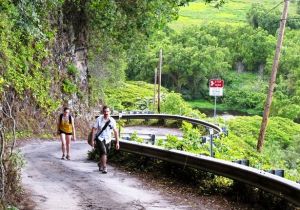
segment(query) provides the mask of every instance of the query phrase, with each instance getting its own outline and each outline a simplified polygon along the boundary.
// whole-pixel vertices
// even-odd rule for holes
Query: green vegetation
[[[152,111],[156,112],[157,108],[158,107],[154,107],[153,101],[154,89],[154,85],[144,82],[132,82],[121,83],[117,86],[106,90],[105,95],[107,95],[106,103],[114,110],[120,111],[129,110],[145,110]],[[193,109],[188,103],[184,101],[181,95],[177,93],[166,91],[168,90],[162,87],[161,90],[161,113],[178,114],[194,117],[201,118],[206,117],[198,111]]]
[[[168,25],[173,29],[178,30],[182,30],[189,26],[197,26],[213,22],[217,22],[223,25],[231,24],[232,25],[243,25],[247,24],[247,13],[250,9],[252,4],[260,4],[260,7],[269,10],[282,1],[278,0],[263,0],[265,1],[257,0],[233,0],[227,1],[222,7],[216,8],[214,3],[208,4],[200,0],[195,1],[191,2],[186,6],[182,7],[179,12],[179,18],[175,21],[172,22]],[[295,15],[298,7],[296,2],[291,1],[290,5],[289,12],[291,16]],[[282,3],[280,6],[276,8],[276,12],[282,11],[283,5]]]
[[[193,110],[191,106],[186,102],[183,99],[180,94],[172,92],[166,95],[162,102],[161,109],[161,113],[177,114],[185,116],[190,116],[196,118],[203,118],[206,116],[205,115],[196,110]]]
[[[250,117],[237,117],[226,121],[226,125],[229,132],[229,136],[223,136],[218,139],[214,139],[215,145],[214,149],[215,157],[226,160],[231,161],[239,159],[248,159],[251,166],[262,170],[281,169],[285,170],[285,178],[295,181],[300,180],[300,165],[299,152],[300,138],[299,134],[300,130],[300,125],[288,119],[279,117],[271,117],[268,124],[264,149],[262,153],[258,153],[256,150],[257,139],[262,118],[258,116]],[[182,141],[175,136],[168,135],[166,141],[158,140],[157,145],[170,149],[177,149],[191,152],[197,154],[209,155],[209,143],[203,144],[200,142],[201,136],[207,135],[207,131],[201,127],[195,127],[184,121],[181,128],[184,134]],[[174,114],[182,114],[185,106],[189,111],[193,110],[183,100],[178,93],[170,92],[165,91],[162,105],[164,112]],[[127,95],[134,92],[128,90],[134,90],[137,86],[140,92],[151,95],[153,90],[153,86],[143,82],[138,82],[136,86],[134,81],[121,87],[125,89],[124,94],[118,91],[112,91],[109,98],[118,98],[122,102]],[[141,142],[136,133],[132,135],[132,139]],[[192,114],[192,117],[203,119],[204,115],[198,115]],[[135,94],[130,96],[133,101],[140,98]],[[255,77],[255,74],[243,75],[246,77]],[[224,122],[218,118],[221,127]],[[246,98],[251,99],[248,95]],[[251,86],[254,88],[255,84]]]
[[[198,100],[187,101],[191,106],[194,109],[203,110],[203,112],[211,111],[211,113],[213,113],[214,107],[214,101],[211,101],[203,100],[200,99]],[[232,107],[225,105],[227,104],[221,103],[220,103],[218,98],[217,97],[217,102],[216,106],[217,108],[217,112],[219,111],[223,112],[232,111],[233,109]],[[244,111],[239,110],[242,112]]]
[[[293,121],[283,118],[275,117],[270,119],[266,135],[266,142],[264,151],[261,153],[256,152],[256,146],[260,125],[262,118],[257,116],[252,117],[240,117],[232,119],[228,121],[229,135],[214,139],[214,150],[216,158],[232,161],[242,159],[248,159],[250,162],[250,166],[263,170],[280,169],[285,170],[285,178],[295,181],[300,180],[300,157],[296,154],[300,152],[299,142],[300,144],[300,125],[292,122]],[[190,123],[184,122],[182,125],[183,137],[182,141],[175,136],[168,135],[166,141],[157,141],[156,145],[171,149],[175,149],[187,151],[197,154],[210,155],[210,148],[209,143],[201,143],[201,136],[205,135],[206,131],[202,129],[194,128]]]
[[[67,66],[67,70],[68,74],[74,76],[74,77],[78,76],[79,72],[79,71],[75,65],[73,64],[71,64]]]
[[[74,110],[80,111],[79,117],[89,112],[89,108],[103,103],[106,96],[104,90],[111,88],[116,84],[125,80],[125,70],[127,66],[127,53],[139,44],[145,44],[150,36],[158,30],[163,28],[169,22],[176,19],[180,5],[185,5],[189,0],[157,0],[149,2],[145,1],[106,1],[93,0],[89,1],[66,0],[0,0],[0,97],[1,104],[0,115],[0,145],[8,145],[0,150],[0,177],[1,181],[0,198],[0,207],[5,209],[8,205],[13,206],[18,202],[14,197],[19,192],[18,185],[20,168],[10,158],[13,154],[14,143],[11,147],[6,142],[16,142],[16,133],[25,130],[32,130],[32,119],[41,124],[35,127],[38,132],[44,132],[44,128],[51,132],[54,117],[62,106],[72,103]],[[10,139],[8,133],[13,133]]]
[[[272,169],[282,169],[286,170],[286,178],[296,181],[300,179],[300,161],[299,156],[295,155],[299,148],[294,146],[299,144],[299,134],[300,128],[299,124],[294,123],[290,120],[283,118],[275,117],[270,119],[267,129],[266,136],[266,142],[264,151],[260,154],[255,151],[261,121],[261,117],[240,117],[229,121],[229,125],[230,135],[224,139],[220,139],[217,145],[217,149],[221,153],[215,155],[218,157],[222,156],[222,158],[230,160],[233,157],[237,159],[249,159],[251,166],[261,169],[267,170]]]
[[[235,25],[229,24],[225,25],[218,21],[212,23],[206,22],[196,26],[185,26],[184,30],[177,31],[167,29],[152,36],[149,44],[134,51],[126,70],[126,74],[130,80],[141,80],[151,82],[154,75],[154,67],[158,61],[159,48],[163,49],[163,63],[162,82],[163,86],[171,90],[182,94],[187,101],[214,101],[209,95],[208,81],[213,78],[223,79],[225,84],[223,97],[218,98],[218,105],[222,108],[224,103],[225,110],[234,110],[251,114],[262,114],[267,91],[269,77],[272,66],[276,41],[276,29],[281,13],[276,9],[268,11],[269,6],[274,7],[271,1],[265,4],[249,4],[241,5],[243,1],[233,2],[237,6],[232,8],[244,7],[247,5],[248,10],[244,14],[247,19],[244,24]],[[299,31],[300,19],[292,11],[285,35],[278,73],[277,85],[273,100],[271,115],[285,117],[299,123],[300,115],[299,98],[298,93],[299,69],[300,63],[297,55],[300,38]],[[198,9],[204,7],[202,2],[192,2],[190,7],[185,8]],[[292,2],[291,7],[297,5]],[[276,27],[272,25],[276,21]]]
[[[282,5],[269,12],[279,1],[266,0],[260,5],[251,4],[263,2],[258,0],[233,0],[216,10],[210,5],[224,3],[224,0],[213,0],[195,1],[185,0],[125,1],[31,0],[1,0],[0,5],[0,97],[1,104],[0,118],[0,134],[0,145],[14,142],[16,138],[31,135],[32,127],[51,127],[51,116],[56,116],[60,107],[71,101],[79,115],[85,115],[89,108],[105,103],[117,110],[149,109],[154,111],[153,86],[146,82],[153,83],[154,70],[157,66],[159,49],[163,48],[162,97],[162,112],[180,114],[196,117],[205,117],[198,111],[194,111],[183,99],[212,102],[212,98],[208,94],[208,81],[213,78],[225,79],[225,96],[219,99],[217,106],[261,114],[273,58],[276,40],[276,24]],[[236,158],[253,157],[252,164],[256,167],[280,167],[289,170],[291,179],[296,179],[299,173],[299,138],[296,134],[300,129],[288,119],[275,118],[279,116],[287,118],[300,123],[300,85],[300,66],[299,53],[300,49],[299,18],[300,3],[295,1],[291,3],[289,19],[280,62],[278,79],[271,114],[274,118],[270,122],[264,154],[257,154],[254,148],[260,117],[237,119],[230,124],[231,134],[220,141],[216,141],[220,149],[216,154],[220,158],[229,159],[233,154]],[[5,170],[1,169],[1,177],[5,185],[0,191],[10,195],[19,192],[15,183],[20,179],[18,173],[22,164],[17,153],[11,153],[8,145],[1,153],[0,166],[7,164]],[[189,125],[183,124],[186,133],[184,142],[178,142],[175,137],[169,137],[168,148],[174,147],[207,154],[206,145],[200,145],[193,140],[200,137]],[[12,196],[5,200],[12,205],[18,201]],[[0,194],[1,199],[7,195]],[[190,6],[184,7],[190,2]]]
[[[131,82],[129,81],[125,83],[121,83],[114,87],[109,88],[104,92],[107,97],[106,103],[111,107],[116,110],[146,110],[144,109],[152,110],[153,108],[154,86],[145,82]],[[165,88],[162,88],[161,90],[162,98],[168,92]]]
[[[158,60],[156,53],[160,44],[164,44],[164,58],[162,78],[162,82],[164,86],[174,91],[181,93],[186,100],[213,100],[209,95],[208,81],[213,78],[217,78],[224,79],[225,83],[224,97],[220,101],[233,109],[254,109],[256,113],[260,113],[264,99],[267,81],[263,80],[264,76],[264,68],[269,60],[273,55],[272,51],[276,39],[265,31],[259,31],[246,26],[242,27],[233,27],[231,26],[223,27],[217,24],[211,24],[199,27],[187,28],[185,32],[175,33],[166,32],[165,34],[160,33],[154,40],[158,44],[146,46],[150,49],[143,53],[137,52],[138,59],[133,58],[131,63],[128,64],[127,74],[130,79],[142,79],[150,82],[154,75],[153,68],[150,68],[154,60]],[[238,64],[242,65],[244,69],[242,73],[236,72],[232,70]],[[262,69],[261,73],[257,75],[258,69]],[[247,35],[249,33],[254,34],[251,37]]]
[[[62,92],[70,95],[76,92],[77,90],[77,89],[76,85],[69,80],[67,79],[65,79],[64,81],[63,79]]]

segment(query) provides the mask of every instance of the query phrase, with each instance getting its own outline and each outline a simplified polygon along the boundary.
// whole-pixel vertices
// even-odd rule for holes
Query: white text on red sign
[[[223,88],[224,86],[224,81],[222,80],[210,80],[210,87],[216,87]]]

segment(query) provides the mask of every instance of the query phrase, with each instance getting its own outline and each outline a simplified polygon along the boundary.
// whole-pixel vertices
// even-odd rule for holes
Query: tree
[[[260,27],[266,30],[271,34],[275,35],[276,32],[279,26],[280,18],[280,11],[278,10],[273,10],[267,9],[264,5],[260,3],[255,3],[257,4],[253,4],[249,11],[247,13],[247,19],[249,24],[255,28],[259,28]],[[299,17],[298,15],[294,16],[290,15],[287,21],[287,26],[292,29],[300,29],[300,22]],[[299,2],[296,4],[299,5]]]
[[[260,27],[266,30],[271,34],[275,34],[277,30],[279,25],[280,13],[278,10],[271,11],[271,12],[263,5],[259,3],[255,4],[252,4],[252,5],[251,9],[247,12],[247,19],[250,25],[256,28]]]

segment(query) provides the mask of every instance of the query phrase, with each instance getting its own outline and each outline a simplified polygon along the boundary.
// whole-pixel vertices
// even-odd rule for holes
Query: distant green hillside
[[[196,1],[192,2],[187,6],[180,9],[179,16],[178,20],[171,23],[169,25],[171,28],[180,30],[184,27],[194,25],[199,25],[203,23],[211,22],[215,22],[215,21],[226,24],[246,24],[246,14],[249,9],[253,3],[262,3],[266,8],[271,9],[279,3],[284,1],[280,0],[228,0],[226,4],[219,9],[215,8],[212,4],[206,4],[201,0]],[[289,14],[296,14],[296,2],[291,2],[289,8]],[[281,11],[282,11],[283,4],[282,4],[275,9]]]

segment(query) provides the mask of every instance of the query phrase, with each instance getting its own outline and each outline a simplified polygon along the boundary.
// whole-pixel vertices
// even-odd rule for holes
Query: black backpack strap
[[[63,114],[60,114],[60,124],[61,124],[63,116]]]
[[[98,138],[101,134],[107,127],[110,122],[110,118],[105,124],[101,130],[97,136],[96,134],[96,139],[98,139]]]
[[[70,114],[69,117],[69,123],[72,124],[72,118]],[[61,124],[63,116],[63,114],[60,114],[60,124]]]

